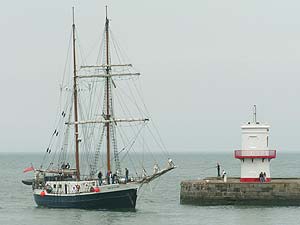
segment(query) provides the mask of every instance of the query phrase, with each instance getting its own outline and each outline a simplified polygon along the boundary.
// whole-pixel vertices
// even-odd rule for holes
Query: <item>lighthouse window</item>
[[[262,158],[262,162],[264,162],[264,160],[266,159]]]
[[[252,164],[254,160],[253,159],[252,157]]]
[[[54,184],[53,187],[56,188],[56,184]]]
[[[62,185],[60,184],[57,186],[60,188],[62,188]]]
[[[267,137],[267,148],[268,146],[268,135]]]

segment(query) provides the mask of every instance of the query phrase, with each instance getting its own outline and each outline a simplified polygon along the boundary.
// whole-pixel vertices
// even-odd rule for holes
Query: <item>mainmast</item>
[[[76,167],[76,176],[77,180],[80,180],[79,158],[79,140],[78,135],[79,137],[78,128],[78,105],[77,88],[76,69],[76,57],[75,40],[76,42],[75,33],[75,28],[74,11],[74,7],[72,8],[73,14],[73,22],[72,26],[73,42],[73,81],[74,99],[74,116],[75,124],[74,122],[75,130],[75,149]]]
[[[107,147],[107,172],[111,171],[110,158],[110,121],[109,123],[110,117],[110,77],[108,76],[106,78],[106,113],[105,118],[108,122],[106,124],[106,133],[107,141],[106,139]],[[105,71],[107,76],[108,74],[109,76],[110,71],[109,52],[109,21],[107,15],[107,5],[106,7],[106,18],[105,27],[106,47],[106,69]]]
[[[114,151],[115,166],[116,172],[121,172],[120,165],[118,155],[115,130],[114,124],[118,123],[129,122],[146,122],[150,120],[146,118],[133,119],[135,118],[115,118],[113,114],[112,86],[113,82],[112,78],[114,77],[118,78],[122,77],[135,76],[139,76],[141,73],[123,72],[112,71],[112,67],[132,67],[132,64],[111,64],[109,40],[109,20],[107,14],[107,5],[106,8],[105,36],[105,54],[104,63],[101,65],[80,66],[81,69],[88,68],[102,68],[101,70],[105,74],[98,74],[82,75],[77,75],[76,72],[75,47],[75,25],[73,21],[73,41],[74,49],[73,47],[74,55],[74,110],[75,114],[74,118],[75,122],[65,122],[69,125],[74,124],[75,126],[76,150],[76,157],[77,179],[81,178],[80,177],[79,170],[79,155],[78,150],[79,146],[78,135],[78,124],[93,124],[95,123],[104,124],[104,133],[106,133],[106,138],[107,172],[111,171],[111,147]],[[104,80],[104,103],[102,114],[103,112],[103,119],[99,120],[99,119],[94,120],[78,121],[77,108],[77,99],[76,78],[81,79],[100,78]],[[96,159],[91,168],[96,168]]]

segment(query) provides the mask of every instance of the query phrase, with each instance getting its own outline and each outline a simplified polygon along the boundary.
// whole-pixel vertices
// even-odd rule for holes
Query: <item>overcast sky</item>
[[[182,152],[223,151],[231,152],[240,148],[241,143],[240,124],[251,119],[252,105],[257,103],[258,113],[258,120],[268,122],[271,126],[270,146],[281,152],[300,150],[300,7],[300,1],[258,0],[247,1],[231,0],[173,1],[169,0],[159,1],[124,0],[104,1],[95,0],[83,1],[58,0],[46,1],[31,0],[21,1],[3,1],[0,10],[0,26],[1,30],[0,47],[1,75],[0,101],[1,105],[0,130],[0,152],[44,152],[53,128],[58,100],[59,84],[63,71],[71,28],[71,7],[75,4],[77,26],[80,33],[81,42],[88,50],[98,39],[103,29],[105,14],[104,6],[108,4],[112,30],[131,61],[142,74],[142,81],[146,102],[165,142],[170,151]]]

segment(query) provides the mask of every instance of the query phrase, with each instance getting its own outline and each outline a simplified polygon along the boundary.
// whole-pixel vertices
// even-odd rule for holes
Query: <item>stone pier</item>
[[[264,183],[250,182],[240,182],[240,178],[228,178],[226,184],[222,179],[212,178],[207,178],[199,180],[189,180],[181,182],[180,201],[181,204],[206,205],[270,205],[274,206],[278,205],[291,206],[300,206],[300,178],[272,178],[271,182]]]

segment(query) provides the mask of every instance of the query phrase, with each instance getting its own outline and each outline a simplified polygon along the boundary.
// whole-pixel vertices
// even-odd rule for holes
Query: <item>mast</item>
[[[256,110],[256,105],[254,105],[253,108],[253,121],[256,125],[257,122],[256,113],[257,115]]]
[[[76,69],[76,56],[75,41],[76,43],[75,34],[75,26],[74,11],[74,7],[72,7],[73,22],[72,26],[73,46],[73,80],[74,100],[74,116],[75,124],[74,122],[75,130],[75,149],[76,169],[76,176],[77,180],[80,180],[79,157],[79,142],[78,135],[79,137],[78,128],[78,103],[77,88]]]
[[[106,47],[106,74],[109,75],[110,71],[109,52],[109,21],[107,15],[107,5],[106,8],[106,18],[105,27]],[[108,76],[106,78],[106,112],[105,119],[108,121],[110,120],[110,77]],[[111,171],[110,158],[110,122],[108,122],[106,124],[106,138],[107,146],[107,172]]]

